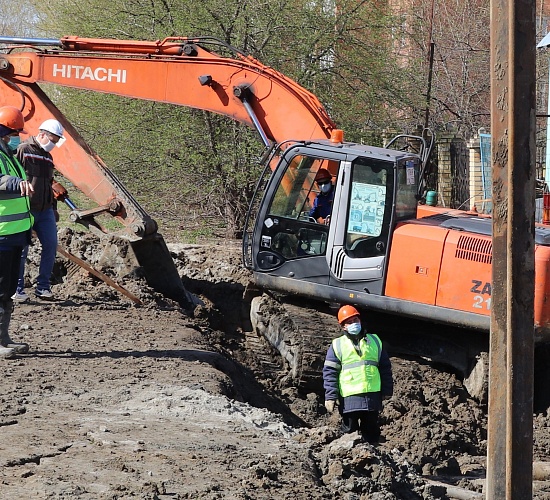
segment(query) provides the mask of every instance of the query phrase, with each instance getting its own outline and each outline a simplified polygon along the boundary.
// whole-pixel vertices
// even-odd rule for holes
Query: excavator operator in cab
[[[330,222],[330,216],[332,209],[334,194],[334,187],[332,184],[332,176],[328,170],[324,168],[320,168],[316,174],[315,178],[315,182],[319,188],[319,192],[314,201],[313,206],[309,213],[310,218],[311,217],[320,224],[324,224],[328,225]]]

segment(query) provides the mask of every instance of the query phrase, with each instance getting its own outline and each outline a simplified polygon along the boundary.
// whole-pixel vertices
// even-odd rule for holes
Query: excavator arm
[[[0,43],[13,43],[0,58],[0,102],[23,108],[28,127],[34,131],[44,119],[53,117],[61,122],[66,130],[67,142],[56,153],[56,168],[88,197],[124,224],[130,234],[140,237],[155,233],[158,227],[102,161],[89,147],[40,87],[39,83],[48,83],[135,98],[175,104],[219,113],[255,128],[266,145],[288,139],[327,138],[335,126],[316,97],[287,77],[218,40],[210,38],[169,38],[155,42],[90,39],[66,36],[60,40],[29,39],[0,37]],[[202,47],[200,43],[215,44],[232,53],[235,57],[222,57]]]
[[[129,239],[150,285],[165,294],[180,301],[186,296],[162,236],[157,233],[157,225],[89,146],[40,87],[41,82],[190,107],[222,114],[256,129],[265,145],[290,139],[320,139],[329,137],[335,126],[318,99],[291,79],[217,39],[208,37],[173,37],[155,41],[131,41],[92,39],[67,36],[59,40],[0,37],[0,43],[9,44],[0,55],[0,104],[16,106],[23,111],[28,128],[35,131],[45,119],[54,118],[64,125],[66,142],[54,152],[57,170],[85,195],[99,205],[95,209],[84,211],[73,210],[72,219],[83,224],[98,227],[92,216],[105,212],[116,218],[124,226],[123,237]],[[219,55],[209,49],[216,45],[225,55]]]

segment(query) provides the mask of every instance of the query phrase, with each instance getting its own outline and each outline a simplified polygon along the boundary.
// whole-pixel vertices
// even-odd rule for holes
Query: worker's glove
[[[324,403],[326,410],[330,413],[332,413],[334,411],[335,405],[335,401],[333,400],[328,400]]]
[[[325,218],[324,223],[325,225],[329,225],[330,223],[330,218],[331,216],[329,215]]]
[[[66,189],[63,185],[58,182],[54,180],[52,182],[52,188],[55,200],[56,199],[63,200],[67,195],[68,194]]]

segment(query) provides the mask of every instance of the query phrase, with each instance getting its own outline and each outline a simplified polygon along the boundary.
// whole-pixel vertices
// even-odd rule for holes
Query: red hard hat
[[[333,179],[331,174],[328,170],[324,168],[320,168],[317,172],[315,177],[315,181],[317,182],[321,180],[329,180]]]
[[[26,133],[24,129],[24,118],[22,112],[18,108],[11,106],[4,106],[0,108],[0,123],[6,127],[14,131]]]
[[[341,324],[346,320],[355,316],[359,316],[360,314],[355,307],[354,307],[350,305],[344,305],[339,309],[338,314],[338,322]]]

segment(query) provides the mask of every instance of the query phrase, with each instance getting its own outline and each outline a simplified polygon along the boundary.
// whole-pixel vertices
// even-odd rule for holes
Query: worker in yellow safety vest
[[[25,343],[14,342],[10,337],[8,331],[13,309],[13,302],[12,297],[16,290],[22,253],[24,247],[30,243],[31,231],[33,220],[30,211],[29,195],[33,190],[31,184],[27,181],[24,169],[14,156],[9,146],[11,139],[19,136],[20,133],[24,133],[24,118],[20,110],[11,106],[2,106],[0,110],[0,358],[13,358],[15,354],[28,352],[29,346]]]
[[[367,333],[361,322],[360,315],[356,308],[350,305],[344,305],[339,309],[338,320],[345,333],[332,341],[327,353],[323,369],[323,376],[325,392],[325,406],[329,414],[333,412],[337,403],[342,420],[342,430],[347,433],[359,431],[364,442],[378,443],[380,438],[379,414],[382,409],[383,399],[393,395],[393,379],[390,359],[378,335]]]

